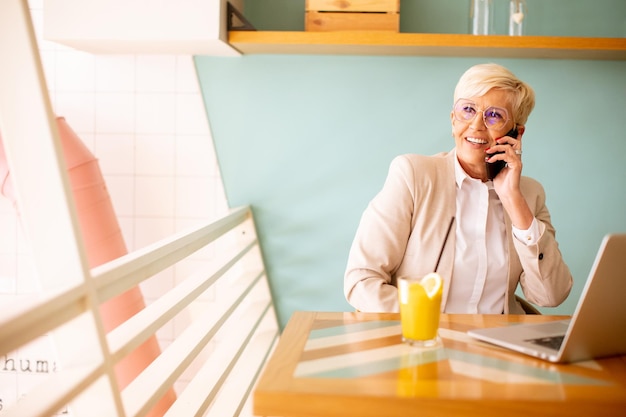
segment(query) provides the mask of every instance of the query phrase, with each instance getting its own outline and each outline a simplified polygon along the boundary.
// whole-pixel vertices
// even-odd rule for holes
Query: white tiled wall
[[[137,249],[202,220],[214,218],[225,213],[227,208],[208,124],[191,56],[91,55],[41,39],[43,0],[29,0],[30,7],[53,109],[58,116],[64,116],[71,127],[98,158],[128,249]],[[20,228],[18,215],[10,201],[0,195],[0,303],[24,293],[36,291],[37,281],[29,260],[28,246]],[[141,288],[147,301],[176,283],[176,270],[161,273]],[[160,341],[164,346],[176,334],[175,328],[164,331]]]

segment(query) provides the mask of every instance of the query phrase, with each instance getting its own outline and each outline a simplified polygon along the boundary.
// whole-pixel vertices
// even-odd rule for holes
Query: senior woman
[[[344,294],[349,303],[359,311],[382,312],[399,312],[396,277],[404,275],[422,276],[436,269],[444,279],[442,311],[447,313],[520,314],[525,313],[514,294],[519,283],[526,299],[539,306],[557,306],[567,298],[572,286],[571,274],[561,255],[546,204],[545,192],[540,183],[522,175],[522,140],[527,119],[534,106],[535,97],[532,88],[504,67],[494,64],[481,64],[469,68],[461,77],[455,89],[451,123],[455,146],[452,151],[430,156],[407,154],[394,158],[382,189],[369,204],[363,214],[350,251],[344,278]],[[505,166],[492,180],[487,168],[499,163]],[[455,221],[444,249],[440,254],[452,217]]]

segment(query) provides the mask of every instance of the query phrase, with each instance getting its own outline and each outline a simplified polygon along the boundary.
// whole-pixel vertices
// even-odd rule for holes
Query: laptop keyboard
[[[527,340],[527,341],[544,347],[551,348],[555,350],[559,350],[564,338],[564,334],[559,336],[543,337],[542,338],[532,339]]]

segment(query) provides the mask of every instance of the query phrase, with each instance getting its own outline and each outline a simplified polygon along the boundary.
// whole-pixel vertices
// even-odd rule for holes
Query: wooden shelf
[[[307,54],[417,56],[529,58],[613,60],[626,60],[626,38],[553,37],[537,36],[524,36],[516,37],[501,35],[478,36],[465,34],[404,33],[375,31],[313,32],[275,31],[229,31],[228,43],[244,54]]]

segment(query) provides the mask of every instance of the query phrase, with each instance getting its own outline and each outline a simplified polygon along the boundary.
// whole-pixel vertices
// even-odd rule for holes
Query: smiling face
[[[514,125],[513,113],[507,92],[497,89],[491,89],[481,97],[464,97],[476,104],[477,113],[473,120],[469,121],[455,119],[454,110],[451,114],[452,125],[456,148],[457,157],[464,170],[473,178],[486,179],[485,155],[487,149],[496,144],[496,139],[505,136]],[[502,126],[487,128],[483,119],[482,111],[491,107],[505,109],[508,114],[508,119]]]

